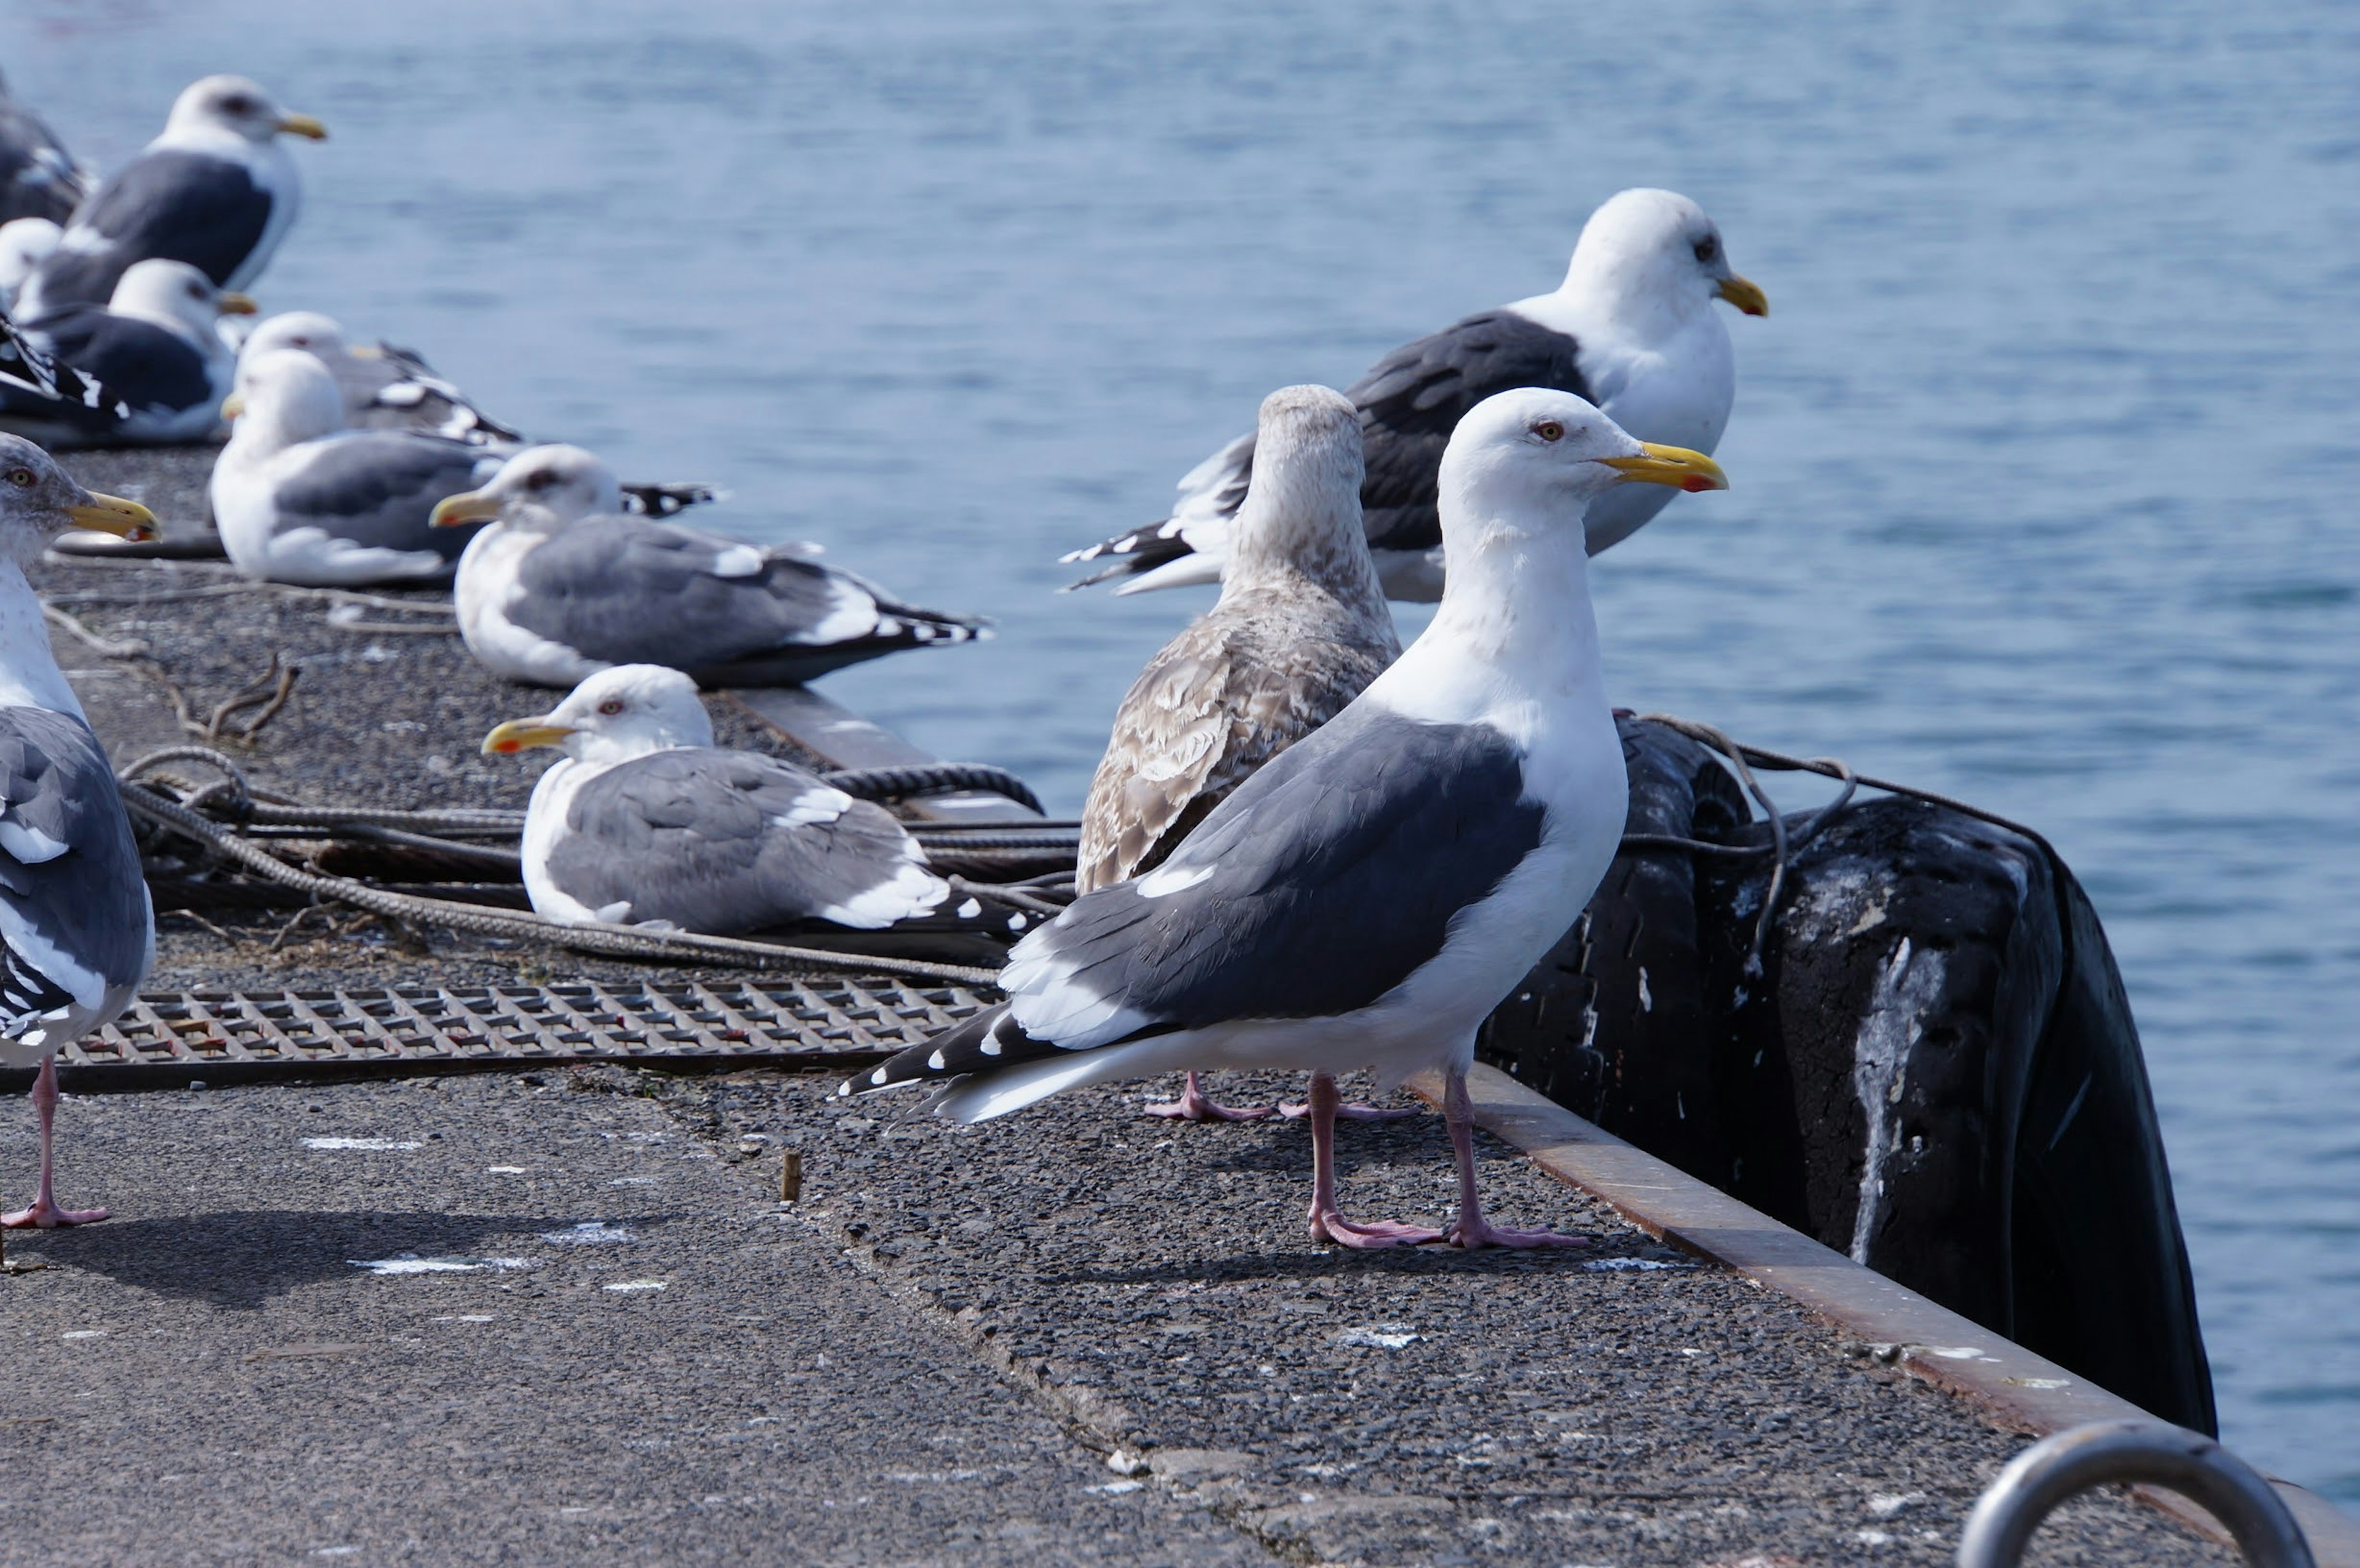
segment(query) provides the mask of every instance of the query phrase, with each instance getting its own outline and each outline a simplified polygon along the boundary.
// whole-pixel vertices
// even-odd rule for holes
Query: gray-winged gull
[[[0,1062],[38,1069],[31,1094],[39,1118],[41,1159],[38,1194],[30,1207],[0,1216],[0,1225],[47,1227],[104,1220],[107,1210],[63,1210],[55,1201],[52,1182],[57,1051],[121,1014],[153,962],[153,918],[140,862],[110,764],[51,652],[39,602],[27,581],[23,566],[68,526],[139,539],[151,531],[154,518],[137,504],[84,491],[31,441],[0,433]]]
[[[709,686],[800,683],[838,668],[902,649],[968,641],[986,634],[973,619],[912,607],[852,573],[809,560],[809,546],[765,547],[650,518],[620,515],[614,472],[594,454],[576,447],[551,445],[520,452],[481,490],[447,498],[434,510],[437,524],[455,526],[493,519],[469,545],[458,569],[454,595],[462,636],[481,663],[508,679],[541,685],[568,686],[607,666],[650,662],[682,669]]]
[[[499,470],[501,459],[484,446],[415,431],[355,430],[344,427],[344,396],[328,370],[311,354],[283,349],[241,364],[228,411],[235,415],[231,438],[215,463],[210,490],[217,527],[232,565],[250,579],[328,586],[437,582],[448,579],[469,536],[430,524],[437,502],[480,484]]]
[[[24,315],[34,318],[70,303],[104,301],[130,264],[153,256],[197,265],[221,288],[243,289],[261,272],[298,212],[301,183],[294,162],[278,138],[289,134],[319,139],[326,133],[316,118],[285,112],[256,83],[239,76],[216,75],[199,80],[179,94],[162,133],[75,209],[60,247],[37,267],[19,296]]]
[[[86,175],[44,121],[16,100],[4,82],[0,82],[0,224],[28,218],[62,223],[89,190]]]
[[[495,443],[522,441],[517,431],[485,413],[454,385],[438,376],[417,353],[383,343],[355,348],[348,343],[338,321],[319,312],[300,311],[274,315],[257,325],[240,348],[240,358],[256,358],[274,351],[294,349],[311,354],[332,371],[344,397],[346,424],[356,429],[421,430],[453,438]]]
[[[127,267],[106,305],[72,305],[26,325],[26,334],[68,365],[103,383],[129,406],[129,416],[107,433],[116,441],[167,443],[198,441],[210,436],[221,423],[221,406],[232,388],[236,358],[215,327],[223,314],[252,314],[254,303],[243,294],[217,289],[201,269],[186,263],[153,257]]]
[[[1155,869],[1220,802],[1259,768],[1343,710],[1402,650],[1361,528],[1362,439],[1354,406],[1332,389],[1307,385],[1273,391],[1260,407],[1255,473],[1237,517],[1218,603],[1152,658],[1120,702],[1082,814],[1076,889],[1083,894]],[[1254,1119],[1272,1107],[1231,1108],[1212,1102],[1191,1071],[1177,1102],[1149,1105],[1148,1113],[1198,1120]]]
[[[560,746],[564,756],[541,775],[531,796],[522,844],[525,882],[535,910],[558,921],[651,925],[707,934],[734,935],[814,919],[853,929],[877,930],[935,914],[951,896],[949,884],[929,869],[923,851],[890,813],[776,757],[717,746],[694,681],[667,667],[638,665],[613,668],[591,676],[547,714],[498,724],[482,743],[486,753],[513,754],[539,746]],[[956,914],[1002,931],[1022,929],[1022,917],[968,899]]]
[[[1466,1079],[1478,1026],[1583,909],[1617,849],[1628,807],[1624,761],[1605,691],[1581,529],[1588,506],[1628,480],[1687,488],[1726,484],[1710,457],[1635,441],[1578,396],[1526,388],[1489,398],[1457,425],[1439,466],[1440,522],[1453,565],[1437,611],[1425,634],[1341,713],[1255,772],[1151,874],[1087,894],[1015,946],[1000,982],[1009,999],[842,1086],[841,1094],[927,1079],[946,1085],[935,1106],[960,1122],[997,1116],[1072,1086],[1191,1068],[1296,1070],[1328,1075],[1368,1068],[1388,1087],[1424,1068],[1440,1069],[1459,1186],[1457,1219],[1446,1229],[1346,1221],[1334,1193],[1332,1087],[1314,1079],[1312,1235],[1358,1247],[1447,1239],[1462,1246],[1554,1246],[1578,1238],[1491,1225],[1479,1204]]]
[[[1437,466],[1456,422],[1470,408],[1498,392],[1528,386],[1568,390],[1592,401],[1635,437],[1710,452],[1721,436],[1733,401],[1733,350],[1711,301],[1723,299],[1749,315],[1767,315],[1764,291],[1732,270],[1719,230],[1696,203],[1669,191],[1625,190],[1601,205],[1584,226],[1559,289],[1468,318],[1391,352],[1346,393],[1360,408],[1365,433],[1364,527],[1389,597],[1430,602],[1440,593],[1444,560],[1437,515]],[[1120,594],[1215,581],[1251,469],[1256,438],[1241,435],[1183,478],[1169,518],[1065,556],[1065,561],[1105,563],[1074,587],[1120,577]],[[1630,536],[1668,504],[1669,495],[1652,490],[1603,497],[1590,511],[1588,548],[1594,554]]]

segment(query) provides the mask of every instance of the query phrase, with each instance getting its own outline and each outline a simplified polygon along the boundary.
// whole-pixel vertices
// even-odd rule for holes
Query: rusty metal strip
[[[2127,1401],[1874,1271],[1584,1120],[1495,1069],[1478,1064],[1468,1077],[1476,1121],[1486,1131],[1523,1150],[1546,1173],[1598,1198],[1648,1234],[1732,1269],[1787,1297],[1852,1337],[1890,1355],[1895,1365],[1974,1404],[2001,1427],[2038,1436],[2097,1421],[2153,1418]],[[2307,1534],[2321,1568],[2360,1568],[2360,1522],[2303,1487],[2272,1479]],[[2228,1539],[2210,1517],[2176,1495],[2140,1489],[2146,1499],[2216,1541]],[[1413,1077],[1408,1086],[1429,1103],[1439,1104],[1442,1086],[1436,1073]]]

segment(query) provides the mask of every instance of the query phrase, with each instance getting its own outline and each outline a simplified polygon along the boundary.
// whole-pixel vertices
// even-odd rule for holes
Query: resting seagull
[[[855,929],[877,930],[932,914],[950,897],[950,885],[928,868],[923,851],[890,814],[773,757],[717,747],[694,681],[673,669],[637,664],[594,674],[547,715],[502,723],[485,738],[484,752],[507,755],[539,746],[560,746],[565,755],[541,775],[531,795],[522,843],[524,877],[534,910],[553,920],[649,925],[728,936],[815,919]]]
[[[355,348],[347,343],[339,322],[319,312],[300,311],[276,315],[257,325],[239,350],[242,361],[288,348],[310,353],[332,372],[344,394],[346,423],[355,429],[417,430],[457,439],[491,442],[521,442],[519,433],[480,410],[457,387],[437,376],[418,354],[384,343]]]
[[[450,496],[434,509],[438,527],[492,521],[469,544],[458,568],[454,594],[461,633],[476,659],[505,678],[533,684],[568,687],[611,665],[661,664],[685,670],[709,687],[792,684],[896,650],[967,641],[987,635],[975,620],[910,606],[851,573],[808,560],[809,547],[768,548],[646,517],[623,516],[613,470],[577,446],[530,448],[514,457],[480,491]]]
[[[1439,467],[1442,528],[1455,564],[1429,629],[1337,718],[1290,747],[1244,782],[1153,873],[1089,893],[1016,945],[1000,980],[1009,1000],[896,1057],[840,1093],[923,1080],[947,1083],[936,1108],[960,1122],[993,1117],[1076,1085],[1183,1069],[1221,1067],[1314,1072],[1312,1235],[1360,1247],[1446,1239],[1464,1247],[1571,1245],[1578,1237],[1492,1226],[1477,1196],[1467,1074],[1481,1021],[1579,915],[1612,859],[1625,822],[1628,780],[1602,676],[1581,530],[1587,507],[1625,481],[1717,489],[1726,483],[1708,456],[1636,441],[1578,396],[1526,388],[1490,397],[1457,426]],[[1459,1214],[1448,1230],[1348,1222],[1337,1208],[1333,1170],[1334,1074],[1366,1068],[1387,1088],[1424,1067],[1440,1068],[1459,1185]]]
[[[309,354],[284,349],[242,364],[226,411],[235,417],[230,440],[216,462],[209,486],[215,520],[232,565],[251,579],[323,586],[447,582],[467,538],[430,526],[436,503],[479,484],[500,468],[499,456],[479,445],[417,432],[346,430],[343,396],[329,371]]]
[[[53,1195],[54,1116],[58,1097],[56,1051],[116,1018],[130,1003],[153,958],[153,917],[137,852],[108,760],[51,652],[39,603],[23,568],[69,525],[135,539],[152,537],[153,517],[137,504],[84,491],[31,441],[0,433],[0,1061],[13,1067],[39,1067],[31,1094],[39,1121],[42,1164],[33,1205],[0,1217],[0,1225],[51,1227],[104,1220],[108,1211],[60,1208]]]
[[[1402,650],[1361,529],[1362,441],[1354,405],[1332,389],[1306,385],[1273,391],[1260,407],[1258,463],[1236,520],[1232,549],[1223,566],[1220,598],[1209,613],[1183,630],[1151,660],[1123,698],[1083,810],[1076,886],[1082,894],[1154,870],[1219,803],[1259,768],[1341,712]],[[1179,1101],[1148,1105],[1148,1114],[1196,1120],[1254,1119],[1271,1114],[1272,1107],[1231,1108],[1211,1102],[1191,1071]]]
[[[0,225],[26,219],[43,220],[53,225],[65,220],[87,192],[85,174],[43,120],[13,99],[5,83],[0,82]]]
[[[301,189],[294,162],[278,138],[285,133],[320,140],[327,133],[317,119],[282,111],[258,85],[239,76],[203,77],[180,93],[162,134],[74,210],[59,248],[37,267],[19,297],[24,315],[33,318],[77,302],[107,300],[124,271],[143,258],[164,257],[197,265],[219,288],[244,289],[262,271],[297,214]]]
[[[27,334],[59,359],[101,382],[127,405],[130,416],[106,433],[111,441],[160,444],[204,440],[215,431],[235,376],[235,357],[215,327],[223,314],[252,315],[255,306],[246,295],[218,290],[201,270],[184,262],[149,258],[127,268],[106,306],[75,305],[26,326]]]
[[[1601,206],[1584,226],[1559,289],[1463,320],[1393,351],[1346,393],[1360,409],[1367,469],[1361,495],[1367,537],[1390,598],[1431,603],[1441,591],[1444,554],[1437,514],[1437,464],[1455,425],[1468,410],[1499,391],[1529,387],[1562,389],[1585,397],[1636,438],[1711,452],[1723,432],[1733,398],[1733,352],[1711,301],[1723,299],[1748,315],[1768,314],[1764,291],[1732,270],[1719,230],[1693,201],[1667,191],[1624,191]],[[1121,577],[1118,594],[1215,582],[1251,470],[1256,437],[1241,436],[1184,477],[1171,517],[1063,558],[1107,563],[1075,586]],[[1600,498],[1586,524],[1592,555],[1629,537],[1668,504],[1668,494],[1636,490]]]

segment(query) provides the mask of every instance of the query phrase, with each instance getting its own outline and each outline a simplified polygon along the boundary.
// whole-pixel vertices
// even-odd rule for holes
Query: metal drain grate
[[[270,993],[195,992],[147,994],[118,1022],[60,1052],[61,1084],[83,1092],[270,1080],[304,1073],[418,1073],[598,1062],[834,1066],[870,1061],[901,1050],[977,1012],[985,1003],[966,988],[783,982],[672,985],[573,984],[550,986],[363,988]],[[32,1075],[21,1070],[0,1075],[0,1086]]]

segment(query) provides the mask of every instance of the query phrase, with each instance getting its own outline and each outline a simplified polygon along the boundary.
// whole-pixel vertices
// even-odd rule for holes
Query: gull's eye
[[[555,481],[555,475],[548,471],[535,471],[525,479],[526,488],[537,492],[547,490]]]
[[[1697,260],[1702,264],[1710,264],[1719,256],[1719,243],[1716,235],[1708,235],[1694,244],[1693,252]]]
[[[1563,424],[1555,420],[1543,420],[1532,427],[1533,433],[1544,441],[1554,442],[1561,439],[1565,433]]]
[[[620,698],[609,698],[599,704],[598,711],[601,714],[612,716],[622,713],[627,705]]]
[[[35,474],[28,468],[20,466],[9,470],[5,476],[8,483],[20,488],[29,488],[37,482]]]

